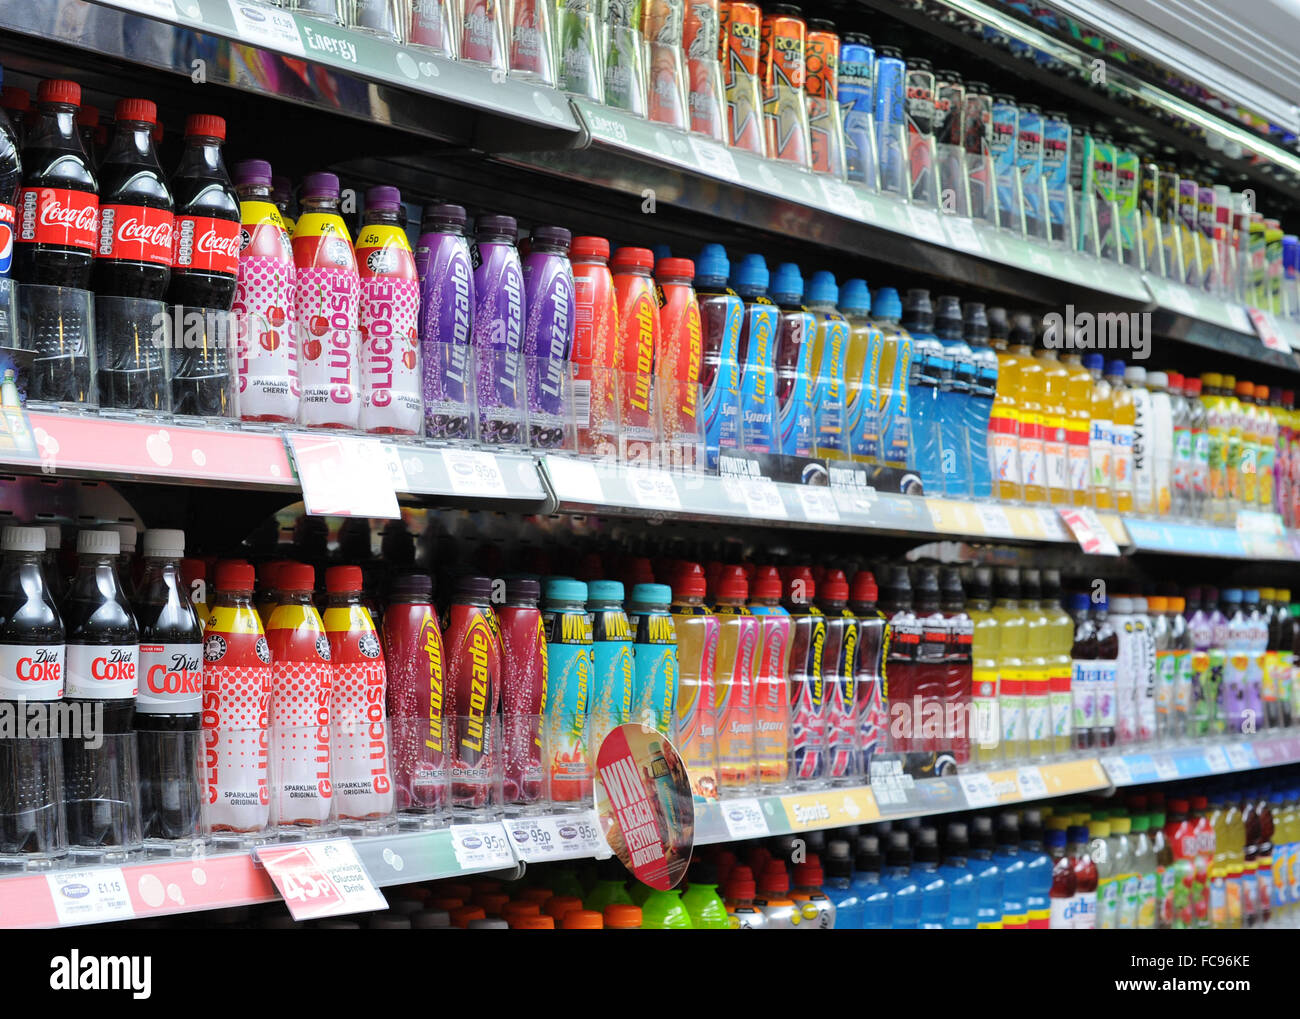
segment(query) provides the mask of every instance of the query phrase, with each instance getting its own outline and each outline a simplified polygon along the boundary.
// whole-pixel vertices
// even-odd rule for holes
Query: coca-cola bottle
[[[169,302],[191,308],[229,310],[234,302],[241,238],[239,201],[223,160],[222,148],[226,135],[226,121],[217,115],[195,114],[186,120],[185,149],[170,182],[175,201],[175,227]]]
[[[60,607],[67,635],[65,700],[75,708],[73,716],[83,731],[63,734],[64,793],[69,842],[75,854],[109,856],[138,848],[141,842],[138,758],[133,731],[139,660],[139,632],[136,619],[118,582],[117,562],[119,539],[116,531],[84,530],[78,534],[78,566],[69,591]]]
[[[102,151],[101,138],[100,112],[95,106],[84,105],[78,110],[75,120],[83,147],[92,165],[97,165],[99,155]]]
[[[43,80],[38,90],[36,118],[27,125],[22,155],[23,175],[18,201],[18,230],[15,249],[15,275],[21,283],[89,289],[92,261],[97,245],[98,205],[98,183],[75,127],[75,116],[80,103],[80,86],[73,81]],[[37,358],[44,351],[37,335]],[[76,324],[64,322],[64,328],[76,328]]]
[[[139,684],[134,721],[139,752],[142,829],[144,838],[172,840],[199,836],[203,787],[200,770],[203,631],[180,574],[185,538],[183,530],[148,529],[143,536],[144,573],[134,607],[140,630]]]
[[[167,293],[173,254],[173,202],[154,148],[153,132],[156,125],[156,105],[145,99],[123,99],[116,104],[114,132],[99,168],[101,191],[98,238],[93,275],[93,288],[97,295],[162,300]]]
[[[42,560],[46,539],[42,527],[5,527],[0,542],[4,557],[0,558],[0,701],[22,721],[19,736],[27,733],[25,719],[56,704],[64,693],[64,626],[45,580]],[[7,776],[0,786],[0,858],[14,856],[48,860],[67,854],[67,844],[63,805],[62,772],[58,741],[53,738],[12,738],[0,740],[0,774]]]

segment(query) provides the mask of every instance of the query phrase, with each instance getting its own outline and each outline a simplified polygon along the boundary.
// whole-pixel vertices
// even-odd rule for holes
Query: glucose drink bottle
[[[702,567],[696,563],[683,563],[673,580],[672,612],[677,642],[677,659],[679,671],[679,687],[677,693],[677,724],[680,738],[678,745],[690,777],[694,795],[698,798],[716,800],[719,794],[718,779],[718,749],[715,670],[720,624],[718,617],[704,604],[706,585]]]
[[[727,566],[722,569],[715,584],[716,596],[713,610],[719,626],[716,662],[716,689],[719,783],[724,795],[752,791],[757,775],[754,742],[755,717],[754,678],[757,669],[762,627],[760,622],[744,604],[748,594],[748,582],[740,566]]]
[[[40,527],[4,527],[0,545],[0,697],[8,709],[53,706],[64,696],[65,628],[41,567],[46,537]],[[24,855],[36,867],[38,861],[48,862],[67,854],[67,837],[63,798],[61,749],[57,739],[0,739],[0,766],[8,777],[0,793],[0,857]]]
[[[143,538],[145,567],[133,607],[140,627],[139,690],[135,705],[135,725],[140,763],[142,827],[145,839],[178,839],[200,835],[203,784],[198,765],[202,695],[203,630],[180,573],[180,561],[184,553],[185,532],[178,530],[148,529]]]
[[[117,576],[118,535],[114,531],[82,530],[78,536],[78,566],[71,587],[59,609],[67,631],[65,699],[82,711],[82,718],[101,717],[102,744],[94,746],[80,734],[65,735],[63,749],[65,797],[70,845],[76,850],[115,853],[137,848],[141,843],[138,761],[132,723],[138,689],[139,629]]]

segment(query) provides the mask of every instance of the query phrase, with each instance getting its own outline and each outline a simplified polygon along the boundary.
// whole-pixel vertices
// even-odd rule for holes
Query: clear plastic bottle
[[[1155,491],[1154,436],[1154,422],[1151,395],[1147,387],[1147,376],[1145,368],[1131,364],[1124,371],[1124,381],[1131,395],[1134,416],[1133,429],[1132,464],[1134,510],[1141,514],[1153,514],[1156,510]]]
[[[1131,818],[1131,831],[1130,838],[1133,857],[1133,869],[1137,875],[1138,885],[1137,928],[1143,930],[1155,929],[1157,922],[1159,881],[1155,848],[1149,835],[1150,817],[1144,814],[1134,814]]]
[[[1048,617],[1040,610],[1041,576],[1037,569],[1021,570],[1021,593],[1020,606],[1026,617],[1028,654],[1025,660],[1024,677],[1025,681],[1024,694],[1027,737],[1027,752],[1031,760],[1042,760],[1049,756],[1052,746],[1050,727],[1050,671],[1048,662],[1050,635]]]
[[[1151,372],[1147,379],[1147,387],[1150,394],[1150,455],[1153,483],[1154,512],[1162,517],[1171,513],[1173,496],[1174,434],[1173,407],[1169,390],[1169,376],[1163,372]]]
[[[1083,357],[1083,365],[1088,370],[1093,381],[1090,402],[1090,427],[1089,438],[1092,504],[1099,510],[1115,509],[1114,474],[1114,433],[1112,387],[1103,374],[1104,358],[1102,354],[1088,354]]]
[[[1069,614],[1072,621],[1071,672],[1072,745],[1075,750],[1084,751],[1092,749],[1097,739],[1098,716],[1097,685],[1097,638],[1096,627],[1089,614],[1090,597],[1082,592],[1068,596]]]
[[[1114,508],[1121,513],[1132,513],[1137,507],[1135,480],[1135,434],[1137,425],[1134,393],[1125,382],[1125,366],[1123,361],[1113,360],[1107,363],[1105,377],[1111,388],[1111,462],[1114,496]]]
[[[1193,480],[1195,469],[1195,457],[1191,407],[1183,392],[1184,381],[1182,375],[1176,372],[1168,372],[1167,377],[1167,387],[1170,403],[1170,417],[1173,437],[1171,473],[1171,512],[1175,518],[1186,519],[1195,517],[1193,494]]]
[[[978,566],[973,572],[973,580],[967,587],[968,595],[967,612],[974,625],[972,645],[972,700],[975,730],[972,736],[972,754],[977,767],[990,768],[1001,761],[1001,730],[999,708],[999,655],[1001,624],[992,611],[992,568]]]
[[[998,573],[996,591],[997,598],[992,611],[999,624],[999,673],[998,714],[1001,724],[1002,759],[1005,764],[1017,764],[1025,760],[1027,733],[1025,711],[1024,682],[1025,662],[1028,651],[1028,625],[1018,603],[1020,591],[1019,570],[1005,569]]]
[[[1092,746],[1101,750],[1116,745],[1119,654],[1120,650],[1119,637],[1116,628],[1109,620],[1108,599],[1103,598],[1093,603],[1093,619],[1096,630],[1097,652],[1095,671],[1097,721]]]
[[[1192,701],[1192,638],[1184,614],[1186,606],[1184,598],[1171,596],[1168,600],[1169,642],[1169,652],[1173,660],[1174,686],[1169,737],[1171,742],[1178,743],[1185,741],[1189,736]]]
[[[1165,597],[1153,596],[1147,600],[1150,616],[1155,657],[1153,671],[1155,711],[1155,740],[1162,745],[1173,742],[1173,715],[1176,680],[1176,662],[1173,656],[1171,642],[1171,626],[1168,617],[1168,603]]]
[[[1189,514],[1192,518],[1205,520],[1210,518],[1210,437],[1208,428],[1206,404],[1201,398],[1203,381],[1198,378],[1185,378],[1183,385],[1188,407],[1192,452],[1192,467]]]
[[[1052,755],[1059,757],[1068,753],[1072,745],[1072,705],[1071,682],[1072,663],[1071,654],[1075,623],[1062,607],[1060,574],[1058,570],[1042,570],[1042,597],[1040,601],[1040,612],[1048,619],[1047,660],[1049,683],[1049,729]]]
[[[1122,882],[1122,872],[1116,873],[1115,839],[1104,811],[1093,812],[1089,827],[1091,837],[1089,852],[1097,869],[1096,914],[1095,929],[1110,930],[1116,929],[1119,912],[1119,899]]]

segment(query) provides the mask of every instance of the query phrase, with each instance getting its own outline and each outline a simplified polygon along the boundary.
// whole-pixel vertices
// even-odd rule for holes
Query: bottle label
[[[1157,876],[1155,872],[1149,872],[1141,876],[1139,885],[1137,923],[1138,929],[1153,929],[1156,923],[1157,903]]]
[[[1098,723],[1097,684],[1097,674],[1094,660],[1074,660],[1072,664],[1071,687],[1071,697],[1073,708],[1073,727],[1075,731],[1082,732],[1096,727]]]
[[[1068,452],[1069,489],[1074,493],[1086,493],[1090,490],[1091,457],[1085,435],[1082,445],[1070,444]]]
[[[174,216],[170,210],[123,204],[108,204],[100,207],[99,214],[97,257],[113,260],[147,262],[167,266],[171,266],[173,255],[173,234]]]
[[[1112,467],[1115,489],[1133,490],[1134,452],[1134,429],[1132,425],[1112,425]]]
[[[997,427],[992,436],[993,466],[998,481],[1018,486],[1021,482],[1019,443],[1017,435]],[[1010,423],[1014,426],[1014,420]],[[995,421],[995,426],[999,423]]]
[[[202,693],[202,666],[203,648],[201,644],[142,644],[139,650],[139,669],[143,680],[140,684],[136,705],[137,712],[149,714],[197,714],[201,711]]]
[[[1061,690],[1053,690],[1049,695],[1051,733],[1054,739],[1058,741],[1066,739],[1071,735],[1072,729],[1071,723],[1072,715],[1072,695],[1069,688]]]
[[[1075,926],[1074,919],[1077,913],[1075,898],[1055,898],[1051,898],[1049,925],[1050,929],[1070,929]]]
[[[1095,930],[1097,915],[1097,892],[1079,892],[1073,900],[1075,908],[1072,927],[1076,929]]]
[[[197,216],[178,216],[174,221],[172,263],[175,267],[215,273],[235,277],[238,271],[241,242],[241,224],[237,221]]]
[[[93,252],[97,246],[99,204],[97,195],[91,192],[52,187],[21,188],[18,198],[18,241],[38,244],[74,247]]]
[[[139,645],[82,645],[68,644],[66,651],[66,697],[71,698],[104,699],[129,699],[138,696],[137,682],[139,669]]]
[[[63,696],[65,676],[65,649],[63,645],[0,645],[0,700],[57,700]]]

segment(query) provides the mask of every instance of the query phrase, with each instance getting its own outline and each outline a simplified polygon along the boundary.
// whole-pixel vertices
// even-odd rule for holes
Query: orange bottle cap
[[[555,929],[554,919],[549,916],[536,915],[538,916],[520,916],[510,924],[515,929],[551,930]]]
[[[604,925],[602,913],[593,910],[575,909],[567,912],[564,916],[561,925],[563,929],[603,929]]]
[[[604,924],[606,928],[615,929],[640,929],[642,922],[642,911],[640,907],[628,904],[611,904],[604,909]]]
[[[542,904],[554,896],[554,890],[547,888],[536,887],[525,889],[518,894],[518,899],[525,901],[530,901]]]
[[[548,899],[543,907],[543,911],[557,920],[561,920],[568,912],[582,909],[582,903],[580,898],[573,896],[557,896]]]

